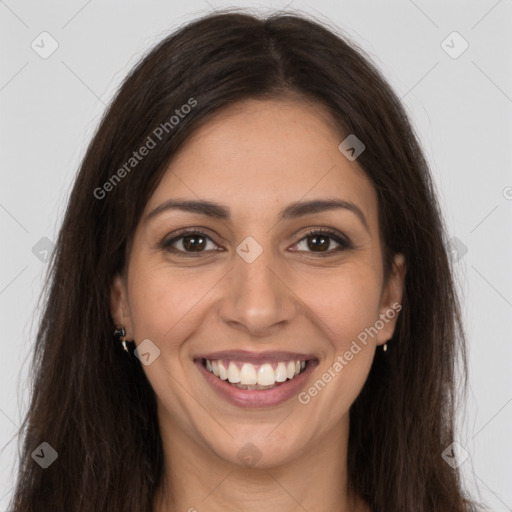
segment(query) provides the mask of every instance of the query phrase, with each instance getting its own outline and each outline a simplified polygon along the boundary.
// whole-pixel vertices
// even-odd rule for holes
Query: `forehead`
[[[377,214],[377,199],[373,185],[356,161],[348,161],[337,147],[345,137],[336,126],[329,112],[321,105],[303,101],[281,100],[247,100],[227,107],[197,130],[178,151],[146,207],[147,212],[172,197],[210,200],[227,204],[237,217],[254,218],[255,213],[278,209],[294,201],[337,197],[358,203],[370,222]]]

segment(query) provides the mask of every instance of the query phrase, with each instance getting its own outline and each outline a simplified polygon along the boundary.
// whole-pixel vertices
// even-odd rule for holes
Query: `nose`
[[[289,324],[300,309],[300,300],[293,292],[293,288],[289,280],[291,275],[285,262],[280,263],[272,257],[270,249],[264,251],[258,258],[250,263],[237,255],[235,256],[233,270],[229,272],[224,287],[225,292],[220,308],[220,315],[223,322],[254,337],[268,337]]]

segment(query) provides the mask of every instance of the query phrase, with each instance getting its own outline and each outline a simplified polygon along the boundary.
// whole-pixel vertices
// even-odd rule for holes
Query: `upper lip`
[[[239,361],[259,364],[271,361],[287,361],[291,360],[296,361],[301,361],[316,360],[317,358],[312,354],[308,354],[292,352],[278,351],[259,352],[259,353],[241,350],[235,351],[231,350],[221,351],[195,355],[194,359],[227,360]]]

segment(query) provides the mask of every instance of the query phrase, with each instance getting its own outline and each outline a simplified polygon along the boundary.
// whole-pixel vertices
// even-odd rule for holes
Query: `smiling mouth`
[[[208,372],[212,374],[220,380],[226,381],[226,383],[243,390],[267,390],[275,388],[286,382],[294,379],[308,368],[309,360],[296,360],[267,362],[262,364],[253,364],[248,362],[229,360],[213,360],[202,358],[201,362]]]

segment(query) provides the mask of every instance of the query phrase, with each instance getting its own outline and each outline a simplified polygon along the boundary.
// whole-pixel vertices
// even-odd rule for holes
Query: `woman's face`
[[[403,258],[396,257],[396,268],[386,284],[383,280],[382,247],[380,243],[376,191],[356,161],[349,161],[338,148],[342,140],[329,122],[328,115],[320,106],[290,101],[250,100],[230,107],[196,132],[179,151],[147,205],[135,233],[125,281],[117,276],[112,289],[112,312],[115,322],[126,326],[127,339],[134,339],[142,352],[143,368],[156,394],[162,436],[237,465],[256,461],[261,468],[289,462],[324,442],[334,433],[348,430],[348,410],[361,390],[371,366],[376,346],[385,343],[392,335],[398,314],[404,273]],[[273,389],[240,389],[240,382],[267,384],[277,381]],[[190,208],[171,207],[171,202],[195,202]],[[340,201],[339,207],[330,206],[324,201]],[[185,228],[200,234],[182,234]]]

